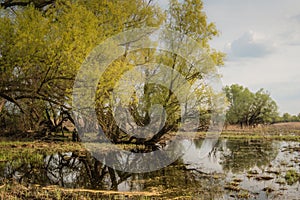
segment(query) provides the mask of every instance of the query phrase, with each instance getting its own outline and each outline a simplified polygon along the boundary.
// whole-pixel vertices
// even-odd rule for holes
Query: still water
[[[15,163],[12,161],[1,163],[0,170],[0,178],[18,182],[27,186],[31,184],[38,184],[43,186],[56,185],[67,188],[80,188],[102,190],[131,191],[147,191],[157,193],[159,198],[164,198],[166,199],[180,197],[184,199],[189,197],[195,199],[300,199],[300,189],[299,178],[293,179],[295,173],[300,175],[300,143],[295,142],[275,141],[266,141],[249,139],[245,140],[214,139],[198,140],[191,140],[187,139],[181,141],[183,146],[188,146],[188,152],[182,157],[172,164],[160,170],[152,172],[135,174],[117,171],[103,164],[88,154],[82,155],[77,152],[58,153],[51,155],[45,155],[41,164],[23,163]]]

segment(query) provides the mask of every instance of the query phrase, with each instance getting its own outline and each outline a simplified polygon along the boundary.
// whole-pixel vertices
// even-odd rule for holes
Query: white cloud
[[[271,43],[264,39],[260,39],[255,32],[251,31],[247,31],[249,32],[244,33],[241,37],[236,40],[235,40],[228,46],[229,48],[229,53],[228,51],[229,56],[238,57],[252,57],[256,58],[259,57],[263,57],[273,52],[275,47],[274,44]]]

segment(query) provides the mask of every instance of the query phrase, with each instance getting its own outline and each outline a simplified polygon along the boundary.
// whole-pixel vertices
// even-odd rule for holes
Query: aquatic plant
[[[285,177],[285,179],[288,184],[288,185],[292,185],[298,181],[300,180],[300,174],[298,173],[297,172],[295,169],[291,169],[287,171]]]

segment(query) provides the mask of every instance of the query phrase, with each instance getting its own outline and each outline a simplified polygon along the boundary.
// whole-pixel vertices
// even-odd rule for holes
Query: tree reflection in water
[[[186,155],[179,159],[174,163],[160,170],[146,173],[129,173],[116,170],[104,164],[90,155],[89,153],[75,152],[59,153],[52,155],[45,155],[41,163],[20,163],[8,162],[0,167],[1,171],[0,177],[17,180],[20,183],[25,185],[34,184],[39,184],[43,186],[52,185],[57,185],[68,188],[81,188],[103,190],[136,191],[155,191],[169,197],[190,196],[208,199],[222,198],[224,195],[224,184],[226,179],[225,174],[229,171],[235,173],[242,172],[256,166],[268,165],[272,159],[276,157],[278,149],[275,143],[262,141],[250,140],[239,140],[214,139],[210,140],[183,140],[182,145],[190,146],[189,150]],[[135,162],[140,162],[134,158],[124,158],[124,155],[118,155],[119,158],[113,158],[123,164],[124,159],[131,159]],[[146,151],[151,151],[154,149],[149,149]],[[219,173],[216,176],[215,172]]]
[[[199,169],[204,172],[214,172],[227,173],[229,170],[233,173],[238,173],[256,167],[268,166],[271,161],[275,159],[279,151],[279,147],[278,143],[270,141],[248,139],[244,140],[212,139],[207,139],[205,140],[187,140],[186,143],[193,143],[187,154],[183,156],[184,163],[188,164],[190,168]]]
[[[65,153],[63,154],[59,153],[57,154],[48,156],[44,159],[45,163],[45,170],[48,178],[51,184],[59,185],[63,187],[73,186],[72,185],[77,179],[80,175],[79,171],[81,170],[82,164],[79,160],[79,159],[73,156],[73,153]]]
[[[52,155],[44,156],[44,163],[40,165],[25,163],[18,165],[18,166],[12,163],[6,163],[4,177],[8,179],[13,179],[24,185],[35,184],[39,184],[43,186],[52,185],[57,185],[68,188],[80,188],[106,190],[133,191],[156,191],[172,197],[183,195],[203,195],[205,192],[210,198],[221,195],[222,188],[221,188],[219,179],[213,179],[209,176],[193,170],[188,169],[181,159],[169,166],[160,170],[154,172],[134,174],[118,171],[103,164],[88,154],[81,155],[77,152],[70,152],[66,153],[59,153]],[[221,191],[218,194],[210,192],[213,187]]]
[[[274,160],[279,152],[279,148],[278,144],[270,141],[249,139],[247,140],[223,140],[220,144],[219,149],[222,153],[222,164],[224,171],[230,171],[234,173],[242,172],[251,168],[258,167],[268,166],[272,160]]]

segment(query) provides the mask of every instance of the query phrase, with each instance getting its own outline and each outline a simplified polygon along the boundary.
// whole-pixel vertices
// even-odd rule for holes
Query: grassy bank
[[[60,134],[45,138],[47,140],[34,140],[33,137],[24,138],[18,139],[21,137],[0,137],[0,162],[11,160],[16,160],[20,159],[25,160],[33,159],[40,160],[43,156],[56,153],[71,152],[86,153],[86,150],[83,144],[76,142],[71,142],[71,135],[66,134],[62,138]],[[244,128],[242,129],[237,126],[226,127],[219,136],[220,138],[233,139],[251,139],[274,140],[296,141],[300,142],[300,123],[282,123],[266,126],[261,126],[254,128]],[[202,132],[194,133],[194,134],[183,132],[177,136],[185,138],[205,138],[210,135],[210,133]],[[137,145],[118,145],[118,147],[122,149],[126,149],[137,148]],[[172,137],[175,133],[165,136],[164,140],[167,140]],[[106,144],[102,144],[108,149],[111,147]]]

